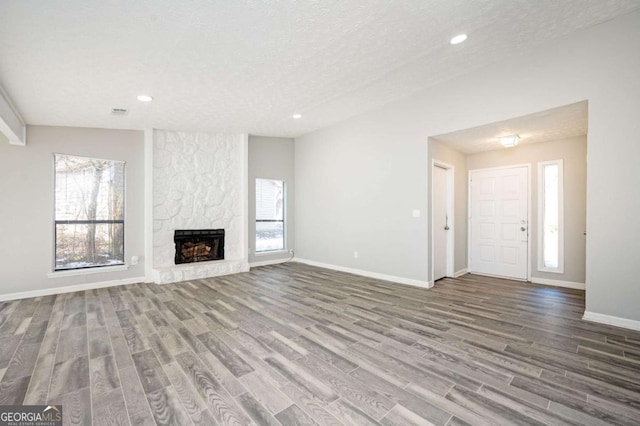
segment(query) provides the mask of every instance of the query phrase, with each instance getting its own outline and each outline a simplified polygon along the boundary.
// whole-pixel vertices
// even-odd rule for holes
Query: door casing
[[[438,160],[434,159],[432,161],[430,173],[431,197],[430,204],[431,228],[431,265],[430,284],[433,285],[435,274],[435,258],[434,205],[434,181],[433,176],[435,166],[446,170],[447,183],[446,196],[447,198],[447,211],[448,221],[450,229],[447,233],[446,274],[447,277],[453,277],[455,273],[454,269],[455,251],[455,232],[454,199],[455,192],[454,183],[454,177],[455,169],[453,165]]]

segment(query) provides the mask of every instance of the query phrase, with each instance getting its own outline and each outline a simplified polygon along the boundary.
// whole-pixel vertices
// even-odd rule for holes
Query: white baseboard
[[[456,273],[453,274],[453,278],[455,278],[459,277],[468,273],[468,272],[467,268],[454,272]]]
[[[46,296],[60,294],[97,289],[102,288],[130,284],[145,282],[145,277],[134,277],[125,279],[105,281],[92,283],[67,286],[22,292],[6,294],[0,295],[0,301],[4,301]]]
[[[581,290],[585,290],[585,283],[582,283],[565,281],[549,279],[539,278],[535,277],[531,277],[531,282],[537,284],[549,285],[552,286],[568,288]]]
[[[287,262],[291,260],[290,255],[286,258],[274,259],[261,261],[253,262],[249,264],[250,268],[265,266],[283,263]]]
[[[294,257],[292,261],[309,265],[353,274],[387,281],[423,288],[429,288],[433,287],[433,282],[417,280],[413,279],[383,274],[351,268],[330,264]]]
[[[609,325],[633,330],[640,331],[640,321],[622,318],[593,312],[585,311],[582,319],[586,321]]]

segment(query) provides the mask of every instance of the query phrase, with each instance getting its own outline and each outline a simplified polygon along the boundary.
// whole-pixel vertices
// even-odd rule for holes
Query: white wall
[[[261,253],[256,255],[255,223],[256,215],[256,201],[255,182],[257,178],[280,180],[285,182],[285,226],[286,250],[294,249],[295,211],[295,179],[294,156],[294,139],[255,136],[249,135],[249,142],[248,176],[249,208],[248,238],[249,254],[249,262],[254,263],[272,261],[280,259],[288,259],[290,255],[288,251],[276,253]]]
[[[427,141],[429,136],[499,121],[585,100],[589,101],[587,220],[587,311],[640,321],[640,294],[638,290],[636,265],[640,250],[640,221],[636,220],[639,207],[640,168],[636,164],[640,154],[640,78],[640,13],[636,12],[556,41],[510,60],[434,87],[407,99],[296,139],[296,249],[300,257],[331,264],[427,281],[427,215],[417,219],[411,217],[411,208],[427,209]],[[360,251],[360,259],[352,258],[355,249]]]
[[[0,268],[0,298],[8,294],[53,289],[67,286],[118,280],[142,279],[144,272],[143,196],[144,188],[144,145],[143,132],[136,131],[35,126],[29,126],[27,130],[29,141],[26,147],[0,143]],[[54,201],[53,196],[54,180],[53,153],[58,153],[114,160],[126,161],[125,240],[125,260],[128,264],[132,255],[141,256],[141,262],[125,271],[115,271],[84,275],[48,278],[47,274],[52,272],[54,253]]]

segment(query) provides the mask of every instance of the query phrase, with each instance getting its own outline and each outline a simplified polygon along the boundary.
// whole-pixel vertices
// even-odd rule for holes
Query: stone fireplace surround
[[[249,270],[247,247],[248,188],[247,179],[248,143],[247,135],[178,132],[159,130],[147,130],[145,136],[147,195],[147,209],[146,280],[160,284],[225,275]],[[225,259],[175,265],[174,232],[178,229],[225,229]]]

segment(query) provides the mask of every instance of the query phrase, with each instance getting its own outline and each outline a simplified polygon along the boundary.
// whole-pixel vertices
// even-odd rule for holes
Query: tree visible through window
[[[54,159],[55,165],[55,270],[76,269],[124,264],[124,162],[80,157],[56,154]]]
[[[281,250],[285,248],[284,237],[284,208],[285,196],[284,191],[285,187],[283,181],[264,179],[256,179],[256,252],[261,252],[277,250]]]

